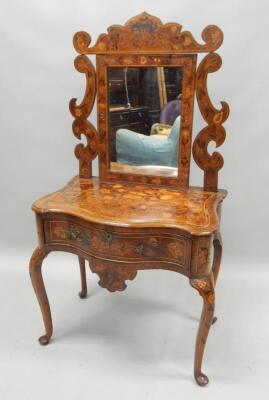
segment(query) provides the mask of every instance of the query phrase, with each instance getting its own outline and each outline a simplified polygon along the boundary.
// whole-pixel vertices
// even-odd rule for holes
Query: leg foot
[[[202,386],[206,386],[208,384],[209,380],[207,376],[205,374],[201,373],[200,375],[195,376],[195,379],[198,385]]]
[[[85,259],[79,256],[78,258],[79,258],[80,273],[81,277],[81,291],[79,292],[79,296],[82,300],[83,299],[87,297],[87,285],[86,276],[85,263]]]
[[[196,381],[200,386],[204,386],[208,384],[208,377],[202,373],[201,369],[204,351],[209,331],[214,319],[215,294],[214,291],[214,278],[212,273],[208,278],[202,279],[191,279],[190,282],[191,286],[195,288],[203,298],[203,308],[201,316],[197,335],[195,351],[194,374]]]
[[[217,318],[218,317],[214,316],[212,321],[212,325],[216,323],[217,319]]]
[[[45,345],[49,344],[50,339],[51,338],[46,335],[44,335],[39,338],[39,342],[41,345]]]
[[[34,252],[31,258],[29,268],[30,275],[32,284],[40,307],[45,327],[46,334],[39,339],[40,344],[44,345],[49,343],[49,341],[52,335],[53,329],[51,316],[50,307],[45,288],[43,280],[41,266],[42,268],[42,260],[46,257],[47,253],[43,248],[37,248]]]

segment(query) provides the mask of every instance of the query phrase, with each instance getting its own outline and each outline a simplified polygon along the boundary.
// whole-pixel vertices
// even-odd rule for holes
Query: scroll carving
[[[144,12],[127,21],[124,25],[114,25],[109,27],[106,32],[100,35],[95,44],[91,46],[91,36],[86,32],[81,31],[74,34],[73,43],[76,50],[80,55],[75,59],[75,66],[78,71],[85,74],[87,83],[84,98],[79,105],[74,98],[70,102],[70,110],[75,119],[73,126],[73,132],[79,140],[83,133],[87,140],[87,145],[80,144],[75,147],[75,154],[80,163],[80,177],[87,178],[92,176],[91,162],[98,154],[100,158],[99,167],[101,177],[115,179],[114,175],[107,172],[108,159],[106,137],[107,87],[106,76],[102,76],[104,56],[113,57],[122,65],[132,64],[131,57],[135,57],[138,64],[157,64],[161,58],[179,53],[189,53],[209,52],[200,65],[197,71],[196,95],[199,107],[203,117],[207,124],[199,133],[193,143],[193,155],[197,164],[204,172],[204,189],[208,191],[216,191],[218,184],[218,171],[223,167],[223,159],[220,153],[214,152],[211,156],[208,152],[208,143],[213,140],[218,148],[224,141],[226,133],[222,125],[229,115],[229,108],[227,103],[221,101],[221,109],[216,109],[210,100],[207,89],[207,74],[217,71],[221,65],[221,59],[214,51],[221,46],[223,39],[223,32],[216,25],[209,25],[202,32],[203,44],[199,44],[189,31],[182,31],[182,26],[177,23],[162,23],[161,19]],[[181,173],[179,177],[181,187],[188,187],[191,142],[188,138],[183,125],[181,131],[180,156],[180,166]],[[87,119],[92,109],[96,93],[95,69],[86,54],[96,54],[99,67],[98,84],[98,121],[99,130],[98,135],[95,127]],[[163,184],[161,177],[148,178],[142,177],[152,183]],[[192,105],[188,111],[189,118],[187,130],[191,129],[192,115]],[[125,173],[123,179],[137,180],[139,178]],[[176,181],[166,179],[165,184],[173,185]],[[118,173],[116,179],[123,178]]]
[[[91,270],[99,275],[100,279],[98,283],[102,287],[107,289],[112,292],[117,291],[122,291],[126,289],[126,285],[125,280],[133,280],[137,274],[137,271],[135,267],[129,264],[125,265],[120,263],[114,263],[112,262],[108,263],[104,261],[96,259],[91,259],[90,266]]]
[[[30,273],[31,275],[31,270],[37,266],[38,265],[40,265],[44,258],[47,256],[48,252],[48,251],[43,248],[37,247],[34,251],[31,257],[30,262]]]
[[[207,87],[207,79],[208,73],[216,72],[221,66],[222,61],[219,55],[215,53],[210,53],[203,59],[198,68],[197,73],[196,93],[198,105],[201,113],[204,119],[207,123],[207,126],[202,129],[196,137],[193,144],[193,156],[197,164],[204,172],[204,189],[210,191],[216,191],[218,186],[218,172],[222,167],[224,162],[221,154],[215,151],[211,156],[208,152],[208,143],[213,140],[218,148],[225,141],[226,133],[224,127],[221,125],[225,122],[229,115],[229,105],[225,102],[221,102],[221,109],[216,109],[213,105],[209,97]]]
[[[87,145],[79,144],[75,147],[75,154],[79,161],[80,165],[79,169],[80,177],[84,178],[88,178],[92,176],[92,168],[91,163],[93,159],[95,159],[98,153],[98,134],[95,127],[87,120],[87,118],[91,112],[94,104],[96,93],[96,80],[94,67],[90,60],[85,56],[78,56],[75,60],[74,64],[76,69],[80,72],[85,74],[86,78],[86,88],[83,100],[78,106],[77,103],[77,99],[71,99],[69,106],[71,114],[73,115],[75,119],[72,126],[73,132],[76,137],[80,140],[82,134],[86,136]]]
[[[160,19],[145,12],[144,12],[127,21],[124,26],[118,25],[109,26],[106,33],[101,34],[94,45],[90,48],[91,38],[89,34],[82,31],[75,34],[73,41],[76,51],[80,54],[98,54],[118,52],[133,52],[137,53],[141,52],[167,52],[176,51],[184,53],[213,52],[222,45],[223,37],[223,33],[216,25],[210,25],[205,28],[202,33],[202,38],[205,44],[199,44],[189,31],[182,31],[182,26],[177,23],[169,23],[163,24]]]
[[[208,304],[213,304],[215,303],[214,284],[213,278],[211,275],[207,278],[203,279],[190,279],[190,283],[192,287],[196,289],[203,298]]]

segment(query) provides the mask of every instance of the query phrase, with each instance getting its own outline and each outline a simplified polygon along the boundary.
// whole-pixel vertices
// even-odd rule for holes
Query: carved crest
[[[142,52],[190,52],[210,52],[215,50],[222,44],[223,38],[223,33],[216,25],[210,25],[205,28],[202,33],[202,38],[205,44],[199,44],[194,38],[190,32],[186,31],[182,31],[182,26],[177,23],[167,23],[163,24],[160,19],[145,12],[132,18],[123,25],[116,25],[110,26],[107,30],[108,33],[104,33],[99,36],[95,44],[90,48],[91,38],[89,34],[82,31],[75,34],[73,41],[76,51],[81,54],[95,54],[117,52],[133,52],[137,53]]]

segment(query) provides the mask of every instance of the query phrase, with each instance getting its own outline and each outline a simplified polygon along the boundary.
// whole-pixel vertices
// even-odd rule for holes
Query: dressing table
[[[207,75],[216,71],[221,67],[221,58],[215,51],[222,45],[223,32],[216,25],[209,25],[203,31],[201,44],[177,23],[162,23],[160,19],[144,12],[132,18],[123,25],[113,25],[91,46],[90,34],[81,31],[75,34],[73,41],[75,49],[79,54],[75,60],[75,68],[86,77],[85,95],[80,103],[75,99],[70,100],[70,111],[74,119],[72,128],[76,139],[86,138],[86,144],[79,143],[75,148],[75,155],[79,162],[79,175],[70,180],[63,188],[36,201],[32,207],[36,217],[38,237],[38,246],[34,251],[30,261],[30,277],[41,309],[46,333],[38,339],[41,345],[48,344],[52,335],[52,321],[49,303],[42,276],[42,262],[50,252],[61,251],[73,253],[78,256],[81,278],[80,298],[86,298],[87,292],[85,261],[89,262],[91,271],[99,275],[99,285],[112,292],[126,290],[126,281],[131,281],[146,269],[163,269],[179,273],[188,278],[191,286],[201,295],[203,305],[195,348],[194,376],[198,384],[204,387],[209,381],[201,369],[204,351],[210,327],[216,320],[214,313],[216,283],[220,267],[222,248],[220,229],[221,205],[227,191],[218,189],[218,171],[223,167],[223,158],[219,152],[208,153],[207,147],[211,140],[219,147],[225,141],[225,130],[223,124],[230,114],[227,103],[221,102],[221,108],[215,108],[210,99],[207,89]],[[161,139],[166,145],[166,161],[175,149],[167,145],[170,135],[177,133],[176,168],[158,158],[158,163],[154,164],[152,156],[140,165],[136,160],[138,156],[128,138],[138,138],[145,147],[145,142],[155,145],[157,138],[150,135],[151,125],[159,122],[162,108],[169,102],[181,98],[180,123],[180,129],[175,132],[173,120],[168,135]],[[193,187],[189,185],[189,178],[191,155],[204,175],[203,187]],[[205,124],[199,133],[192,136],[193,113],[195,96]],[[119,124],[115,130],[115,111],[117,107],[128,116],[124,125]],[[96,100],[98,119],[96,128],[88,119]],[[132,155],[126,162],[119,161],[119,148],[123,148]],[[139,107],[143,110],[142,121],[131,118],[132,111]],[[98,158],[99,177],[92,177],[92,161]],[[197,62],[198,53],[206,53],[198,67]],[[96,56],[96,70],[90,58],[92,54]],[[119,85],[115,84],[115,76],[121,76]]]

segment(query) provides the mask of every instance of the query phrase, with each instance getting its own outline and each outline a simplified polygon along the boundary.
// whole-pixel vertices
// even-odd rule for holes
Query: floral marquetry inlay
[[[208,304],[214,304],[215,300],[214,285],[212,276],[207,277],[209,278],[201,279],[191,279],[190,282],[191,286],[197,290],[202,297],[206,300]]]
[[[137,272],[152,269],[172,271],[188,277],[191,285],[203,298],[203,307],[195,346],[194,376],[198,385],[205,386],[209,380],[202,370],[202,360],[210,327],[217,320],[214,314],[215,302],[215,286],[219,274],[222,252],[220,229],[221,204],[227,193],[223,190],[218,190],[218,172],[223,166],[223,156],[218,152],[209,153],[208,145],[211,140],[219,147],[224,142],[226,133],[223,125],[229,114],[228,104],[224,102],[217,108],[211,102],[207,87],[208,74],[217,71],[221,65],[221,57],[214,52],[222,45],[223,33],[216,25],[209,25],[203,31],[200,43],[178,23],[164,23],[158,18],[145,12],[126,21],[125,25],[112,25],[92,45],[90,34],[81,31],[74,35],[73,43],[78,55],[74,62],[76,70],[83,74],[86,82],[83,99],[71,99],[69,104],[73,122],[73,132],[78,141],[86,137],[86,144],[80,142],[75,148],[75,154],[79,162],[79,176],[74,177],[65,187],[34,202],[32,208],[36,214],[39,247],[33,252],[29,268],[31,279],[43,317],[45,334],[38,339],[41,345],[48,345],[53,329],[50,307],[42,275],[42,261],[51,252],[62,251],[78,255],[81,280],[80,298],[87,298],[86,260],[89,264],[91,271],[98,274],[100,286],[112,292],[125,290],[127,281],[135,279]],[[178,162],[172,167],[161,165],[138,165],[134,166],[121,164],[118,157],[111,157],[111,144],[115,146],[119,127],[129,127],[134,131],[149,134],[153,123],[158,123],[164,107],[171,99],[180,99],[180,129],[174,134],[178,139],[178,143],[173,142]],[[192,153],[196,163],[204,172],[204,188],[189,186],[191,157]],[[193,140],[192,131],[195,94],[205,125]],[[142,70],[141,79],[131,78],[130,96],[126,69],[156,69],[150,80]],[[92,162],[97,157],[99,164],[99,177],[92,177]],[[141,92],[144,86],[148,86],[146,95],[158,101],[151,107]],[[97,126],[88,120],[96,101]],[[198,53],[207,53],[200,63],[197,69]],[[172,68],[171,83],[166,78]],[[152,283],[157,297],[158,287]],[[159,89],[151,90],[152,83]],[[123,94],[113,97],[114,92]],[[94,61],[91,55],[97,55]]]
[[[52,237],[56,240],[64,241],[68,240],[84,245],[89,245],[91,240],[90,235],[86,230],[81,229],[76,226],[72,225],[70,225],[64,228],[60,225],[59,224],[54,226],[51,224],[52,233]]]
[[[122,183],[102,182],[97,179],[84,179],[74,178],[66,187],[59,191],[42,198],[34,203],[33,208],[36,212],[58,212],[76,216],[89,221],[108,225],[136,227],[164,227],[181,229],[191,234],[204,235],[209,234],[218,229],[219,225],[219,220],[216,210],[218,204],[226,195],[226,191],[208,192],[195,188],[190,188],[184,191],[179,191],[163,188],[151,187],[146,185]]]
[[[205,28],[202,33],[203,44],[199,44],[189,31],[182,31],[182,26],[177,23],[167,23],[163,24],[160,19],[145,12],[144,12],[127,21],[124,26],[118,25],[111,26],[107,29],[107,33],[100,34],[94,46],[90,47],[91,41],[90,35],[86,32],[81,31],[76,33],[73,40],[74,46],[78,53],[83,54],[98,54],[118,52],[133,52],[137,53],[142,52],[180,52],[185,53],[196,52],[208,52],[216,50],[222,44],[223,38],[222,32],[216,25],[210,25]]]
[[[70,103],[70,110],[75,119],[73,126],[73,132],[78,139],[85,135],[87,143],[76,145],[75,154],[79,161],[80,178],[90,178],[92,174],[92,161],[99,155],[99,174],[101,178],[107,180],[137,182],[174,187],[185,188],[189,187],[189,177],[192,141],[193,104],[195,90],[200,111],[207,124],[199,133],[193,143],[193,156],[197,164],[204,172],[204,189],[210,191],[216,191],[218,186],[218,171],[223,167],[223,159],[220,153],[215,151],[211,156],[207,149],[210,141],[214,141],[217,147],[224,143],[225,137],[225,130],[222,125],[229,115],[229,106],[223,101],[220,109],[216,109],[211,102],[207,90],[207,74],[217,71],[221,65],[221,58],[214,52],[220,47],[223,41],[223,33],[216,25],[209,25],[202,32],[203,43],[198,43],[189,31],[184,31],[179,23],[163,23],[159,18],[144,12],[126,21],[125,25],[113,25],[98,37],[96,43],[91,46],[91,37],[87,32],[81,31],[74,34],[73,43],[76,51],[80,54],[75,60],[75,66],[78,71],[85,74],[86,80],[86,88],[84,98],[79,105],[74,98]],[[107,67],[112,66],[130,67],[137,66],[169,66],[183,65],[184,69],[179,153],[178,173],[176,177],[153,176],[149,174],[115,173],[110,170],[109,157],[108,111],[109,107],[107,73]],[[91,122],[87,120],[94,103],[96,92],[98,97],[98,133]],[[198,53],[209,53],[201,62],[196,72],[196,58]],[[97,55],[97,77],[92,63],[86,55]]]
[[[121,55],[111,54],[109,55],[97,55],[97,62],[98,89],[97,94],[99,141],[99,171],[101,179],[107,180],[137,182],[166,186],[187,188],[189,184],[189,177],[191,150],[192,117],[193,111],[195,86],[196,54],[181,55],[177,54],[163,55],[145,55],[123,54]],[[184,71],[182,85],[183,94],[182,101],[181,124],[179,138],[179,146],[178,167],[179,173],[174,177],[159,176],[148,174],[123,173],[111,171],[110,165],[108,159],[110,145],[108,128],[109,126],[109,107],[107,73],[108,67],[123,67],[127,65],[130,66],[147,66],[151,67],[160,66],[182,67]]]
[[[95,159],[98,153],[98,134],[95,127],[87,119],[91,112],[94,104],[96,93],[96,80],[94,67],[90,60],[85,56],[78,56],[75,60],[74,64],[76,69],[80,72],[85,74],[86,78],[86,88],[83,100],[78,106],[77,103],[77,99],[74,98],[70,100],[69,107],[71,113],[75,119],[72,126],[74,135],[80,140],[83,134],[86,138],[87,143],[85,146],[81,143],[75,147],[75,154],[79,161],[79,169],[81,177],[88,178],[92,176],[92,167],[91,163],[93,159]]]
[[[193,144],[193,155],[197,164],[204,172],[204,186],[205,190],[217,191],[218,183],[218,172],[222,167],[224,162],[222,155],[218,152],[213,152],[212,155],[208,153],[208,145],[210,141],[214,141],[217,148],[224,143],[226,135],[225,128],[221,125],[225,122],[229,115],[229,105],[225,102],[221,102],[221,109],[216,109],[213,105],[210,99],[207,88],[207,79],[208,73],[216,72],[221,66],[222,61],[219,55],[215,53],[210,53],[202,60],[198,68],[197,73],[196,93],[198,105],[202,115],[207,124],[207,126],[202,129],[196,137]]]
[[[97,273],[100,278],[99,283],[100,286],[112,292],[118,291],[122,291],[126,289],[126,285],[125,280],[133,280],[137,274],[137,270],[134,266],[126,264],[119,264],[111,262],[105,262],[91,257],[90,267],[93,273]]]

